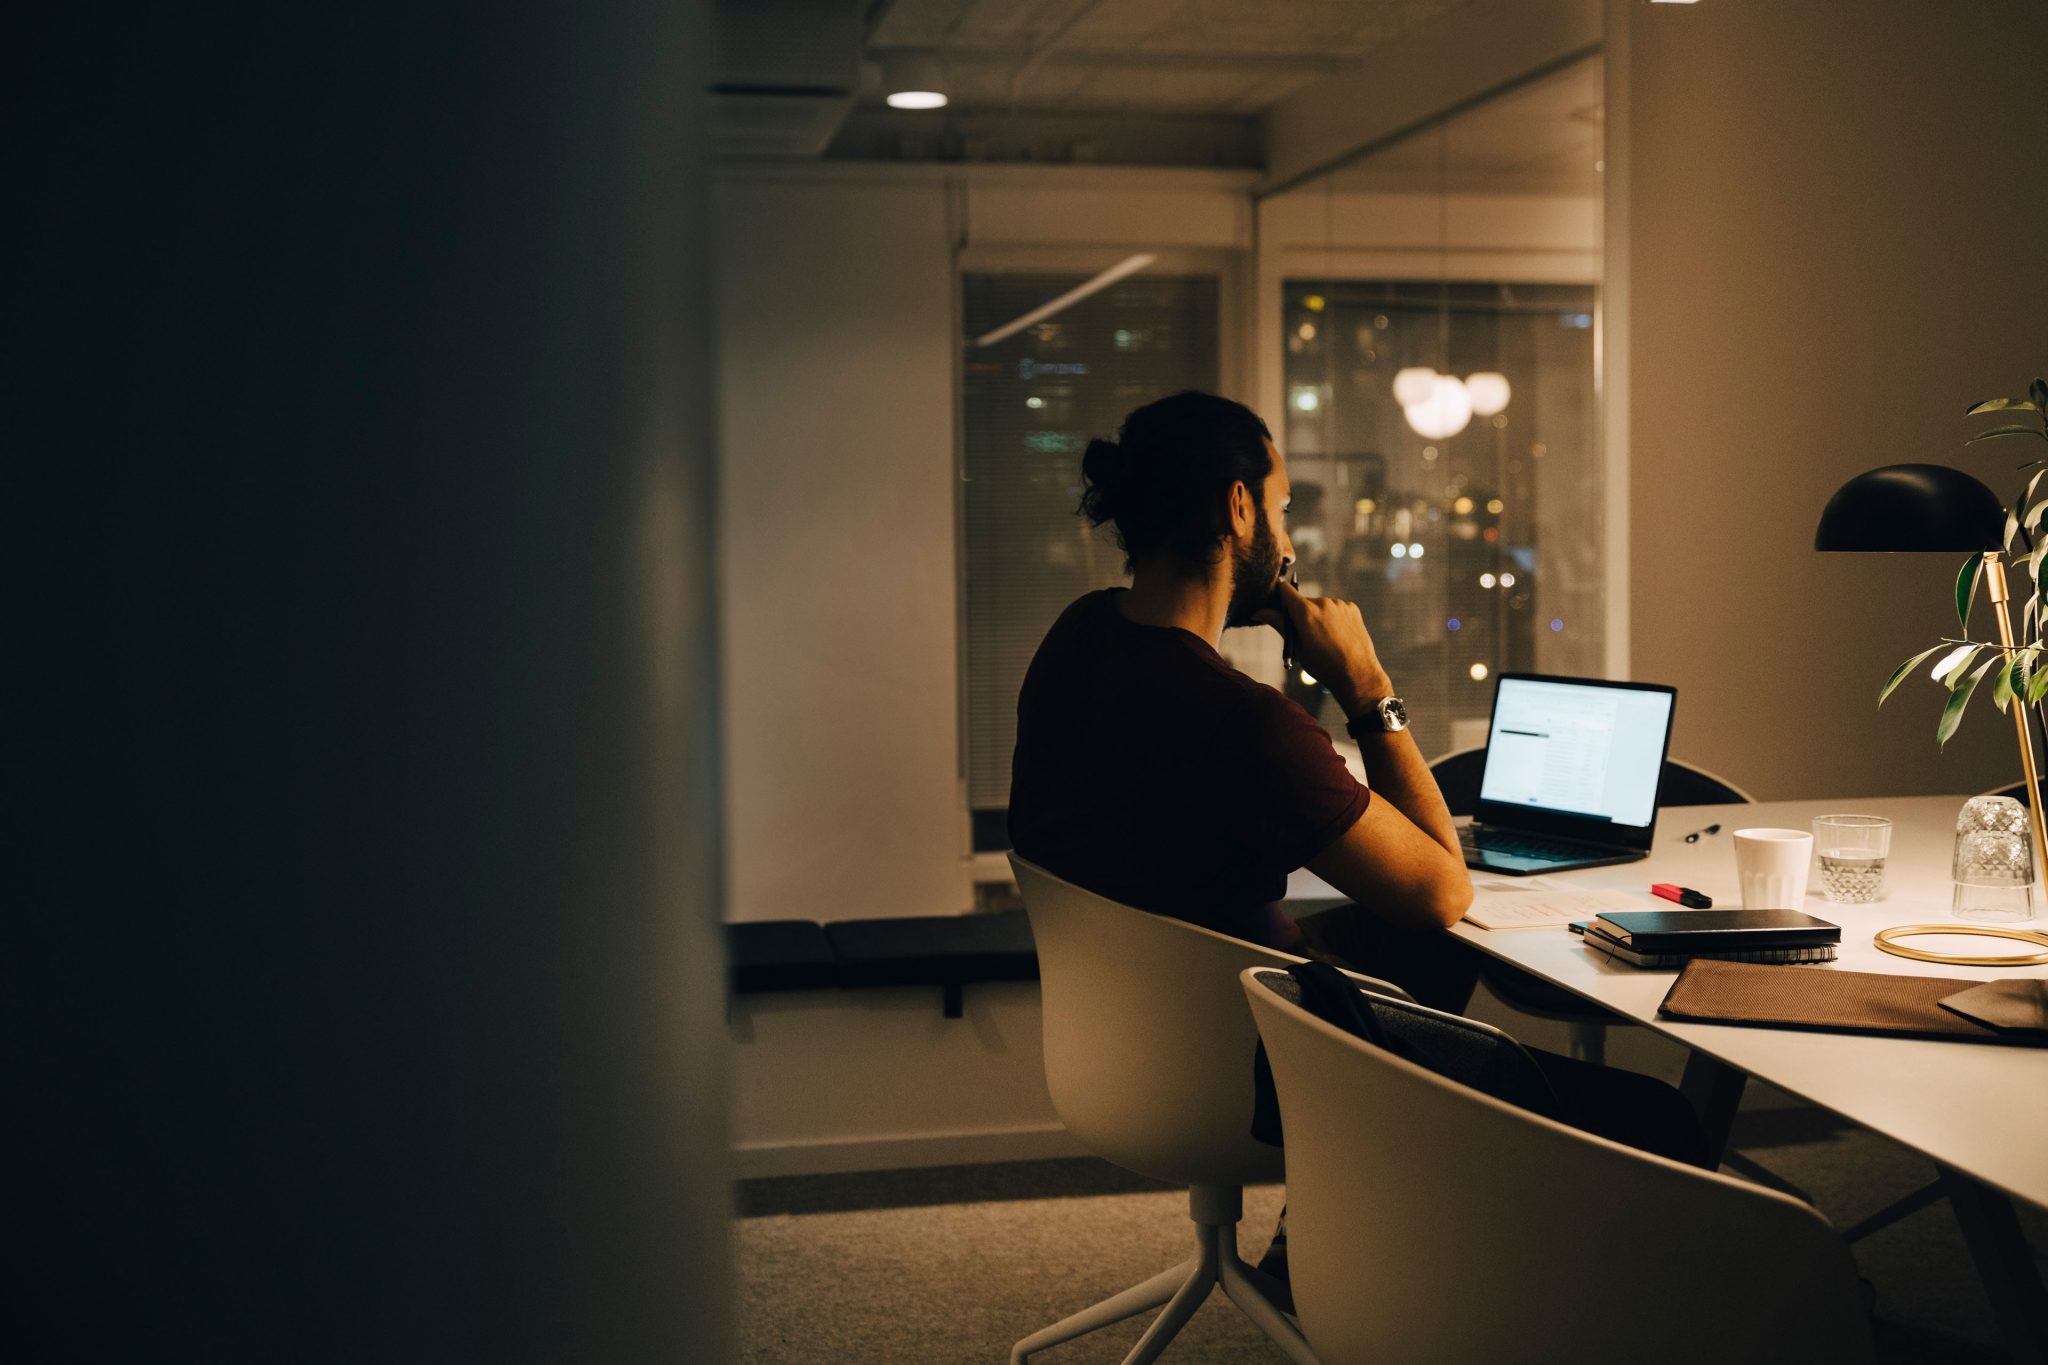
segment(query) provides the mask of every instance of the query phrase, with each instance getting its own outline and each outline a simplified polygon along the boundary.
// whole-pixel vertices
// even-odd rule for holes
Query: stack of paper
[[[1645,894],[1575,888],[1539,879],[1475,880],[1475,901],[1463,919],[1487,930],[1546,927],[1593,919],[1607,912],[1646,909],[1656,904]]]

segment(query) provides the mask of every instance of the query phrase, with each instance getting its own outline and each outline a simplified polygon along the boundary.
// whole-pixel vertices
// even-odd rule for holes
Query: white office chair
[[[1096,1154],[1137,1173],[1190,1188],[1190,1215],[1196,1226],[1194,1258],[1023,1339],[1011,1351],[1013,1365],[1037,1352],[1166,1303],[1126,1360],[1126,1365],[1154,1359],[1217,1286],[1294,1361],[1317,1365],[1296,1329],[1269,1299],[1273,1283],[1240,1258],[1235,1244],[1244,1184],[1279,1178],[1281,1151],[1250,1138],[1256,1033],[1237,979],[1249,965],[1289,965],[1302,959],[1104,899],[1011,854],[1036,941],[1041,980],[1045,1070],[1053,1105],[1069,1131]],[[1404,999],[1406,994],[1388,983],[1355,976],[1363,984]]]
[[[1868,1363],[1873,1352],[1853,1267],[1843,1242],[1820,1214],[1789,1197],[1628,1148],[1500,1102],[1354,1037],[1301,1008],[1285,971],[1253,967],[1241,979],[1271,1062],[1285,1130],[1291,1282],[1301,1328],[1325,1365],[1450,1362],[1781,1362],[1785,1365]]]

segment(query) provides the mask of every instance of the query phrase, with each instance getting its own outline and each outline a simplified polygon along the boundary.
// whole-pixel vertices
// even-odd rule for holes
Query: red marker
[[[1710,898],[1694,890],[1670,883],[1658,883],[1651,887],[1652,894],[1673,901],[1690,908],[1711,908],[1713,903]]]

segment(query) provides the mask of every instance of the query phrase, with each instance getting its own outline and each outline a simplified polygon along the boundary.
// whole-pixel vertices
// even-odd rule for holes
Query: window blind
[[[1082,490],[1081,458],[1091,437],[1113,437],[1127,412],[1147,402],[1190,388],[1216,390],[1219,370],[1218,285],[1214,276],[1137,275],[989,347],[969,347],[963,365],[966,709],[970,806],[976,811],[976,847],[1002,847],[1000,812],[1007,810],[1018,690],[1037,645],[1067,604],[1090,591],[1128,581],[1112,529],[1092,530],[1076,511]],[[1083,283],[1085,275],[970,273],[963,277],[964,328],[970,338],[991,331]]]

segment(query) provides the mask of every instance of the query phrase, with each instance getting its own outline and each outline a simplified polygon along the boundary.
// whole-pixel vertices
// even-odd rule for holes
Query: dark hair
[[[1095,527],[1113,521],[1118,542],[1125,551],[1127,567],[1162,552],[1191,565],[1214,564],[1228,530],[1226,494],[1235,482],[1242,481],[1262,507],[1264,481],[1272,469],[1267,425],[1245,405],[1191,389],[1140,407],[1127,416],[1115,441],[1092,440],[1081,465],[1086,486],[1078,509]]]

